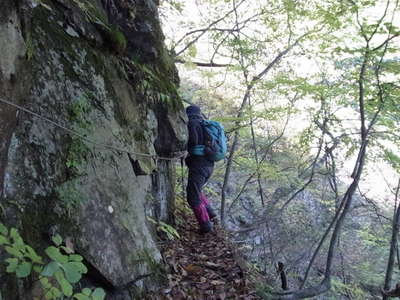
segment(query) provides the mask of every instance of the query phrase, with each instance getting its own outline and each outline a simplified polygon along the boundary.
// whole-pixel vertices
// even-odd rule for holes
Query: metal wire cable
[[[96,142],[71,129],[59,124],[58,123],[30,110],[11,102],[4,99],[0,98],[0,102],[12,106],[17,109],[32,115],[36,117],[46,121],[54,126],[62,129],[74,135],[87,142],[103,148],[110,149],[121,152],[155,159],[156,160],[169,160],[167,161],[177,160],[185,156],[187,151],[177,152],[177,156],[171,157],[164,157],[150,154],[131,151],[102,143]]]

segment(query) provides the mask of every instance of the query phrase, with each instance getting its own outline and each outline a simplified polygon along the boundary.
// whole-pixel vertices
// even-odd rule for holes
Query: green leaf
[[[61,297],[62,295],[61,291],[57,288],[55,287],[51,287],[45,295],[45,298],[48,299],[56,299]]]
[[[12,228],[11,228],[10,232],[10,236],[13,240],[16,245],[24,245],[23,239],[22,239],[17,230],[18,229]]]
[[[54,261],[52,261],[44,267],[43,271],[41,273],[42,276],[44,276],[48,277],[53,276],[56,271],[59,270],[60,266],[58,262]]]
[[[40,277],[40,282],[43,287],[43,288],[48,289],[51,287],[51,284],[50,284],[48,279],[46,277],[42,277],[41,279]]]
[[[40,274],[42,272],[43,268],[43,266],[39,265],[35,265],[34,264],[33,269],[35,272]]]
[[[68,263],[74,266],[73,267],[77,270],[77,272],[85,274],[88,271],[86,266],[83,263],[79,262],[75,262],[72,261]]]
[[[62,271],[60,269],[59,271],[55,273],[55,277],[61,288],[64,295],[68,296],[68,297],[72,296],[73,290],[72,285],[66,280]]]
[[[188,52],[189,56],[194,57],[196,57],[197,53],[197,49],[195,45],[193,43],[190,47],[189,45]]]
[[[52,8],[48,5],[42,2],[38,3],[45,8],[50,11],[52,11]]]
[[[45,251],[46,253],[51,259],[60,263],[63,264],[68,262],[68,256],[62,255],[59,249],[53,246],[49,246]]]
[[[10,242],[5,236],[1,235],[0,236],[0,245],[9,244]]]
[[[75,252],[71,249],[71,248],[63,246],[61,246],[61,250],[62,248],[67,254],[71,254]]]
[[[56,246],[60,246],[62,242],[62,239],[60,235],[58,234],[54,236],[53,235],[52,240]]]
[[[7,227],[4,226],[4,224],[0,223],[0,234],[7,236],[8,235],[8,231]]]
[[[69,256],[69,260],[72,261],[76,262],[80,262],[84,259],[83,258],[81,255],[73,254]]]
[[[13,244],[13,248],[19,251],[23,254],[25,253],[25,249],[26,243],[25,245],[22,241],[22,243],[15,243]]]
[[[157,225],[159,223],[157,221],[152,218],[148,216],[147,219],[149,221],[153,224]]]
[[[7,267],[6,272],[9,273],[14,273],[16,271],[19,261],[17,258],[9,258],[5,260],[9,265]]]
[[[75,299],[80,300],[91,300],[90,297],[87,296],[81,293],[77,293],[79,294],[75,294],[74,297]]]
[[[18,236],[19,236],[19,234],[16,228],[11,228],[10,231],[10,237],[14,239],[15,238]]]
[[[390,150],[389,149],[385,149],[384,152],[384,157],[389,164],[396,170],[400,171],[400,157]]]
[[[16,272],[16,276],[19,278],[24,278],[30,275],[32,268],[32,264],[29,262],[23,262],[17,267]]]
[[[82,275],[82,274],[75,264],[77,264],[73,262],[68,262],[70,263],[63,264],[62,266],[64,270],[66,278],[70,283],[76,283],[81,279]]]
[[[158,229],[166,233],[168,238],[168,239],[172,240],[176,238],[180,239],[180,235],[179,234],[174,227],[161,221],[159,222],[160,226],[159,225]]]
[[[105,298],[106,294],[103,289],[99,288],[96,288],[92,295],[92,298],[95,300],[103,300]]]
[[[27,257],[31,259],[34,263],[43,264],[42,258],[38,255],[37,254],[33,248],[28,245],[25,245],[26,255]]]
[[[82,291],[83,294],[89,296],[91,295],[92,291],[90,288],[84,288]]]
[[[19,258],[23,258],[23,254],[21,253],[19,249],[18,249],[13,246],[14,247],[8,246],[6,246],[5,249],[9,254],[15,257]]]
[[[61,287],[64,294],[69,297],[72,296],[73,290],[72,285],[65,279],[60,282],[59,282]]]

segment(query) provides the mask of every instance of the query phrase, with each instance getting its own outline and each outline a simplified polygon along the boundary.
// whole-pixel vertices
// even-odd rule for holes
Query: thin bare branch
[[[176,57],[180,55],[192,45],[198,41],[198,40],[214,26],[225,19],[227,17],[235,11],[235,9],[232,9],[226,13],[220,18],[210,23],[206,28],[195,30],[185,34],[181,39],[180,38],[176,44],[177,45],[179,45],[186,37],[199,32],[200,34],[190,42],[182,49],[176,53]],[[237,7],[244,3],[247,0],[241,0],[237,5]]]
[[[203,62],[191,61],[189,62],[184,60],[180,58],[175,58],[175,62],[178,63],[184,64],[186,63],[190,63],[195,65],[199,67],[203,67],[218,68],[222,68],[231,67],[234,65],[230,64],[220,64],[212,62]]]

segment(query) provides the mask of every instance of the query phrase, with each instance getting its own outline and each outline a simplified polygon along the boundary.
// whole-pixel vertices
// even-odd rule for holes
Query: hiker
[[[205,145],[205,133],[201,124],[203,120],[200,108],[195,105],[191,105],[185,109],[189,119],[188,128],[189,133],[188,146],[188,150],[189,154],[185,161],[189,171],[187,189],[187,201],[192,209],[200,227],[200,233],[206,233],[212,231],[212,225],[209,219],[213,219],[216,215],[211,206],[208,199],[202,191],[203,187],[212,174],[215,162],[207,158],[207,155],[196,155],[190,150],[199,145]],[[203,151],[206,153],[211,150],[206,147]]]

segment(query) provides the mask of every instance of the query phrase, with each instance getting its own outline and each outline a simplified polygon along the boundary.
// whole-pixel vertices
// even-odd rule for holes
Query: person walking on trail
[[[188,141],[188,150],[189,154],[185,161],[189,170],[188,174],[187,195],[187,201],[193,211],[199,225],[200,233],[207,233],[212,231],[212,224],[210,220],[217,216],[216,215],[202,189],[212,174],[214,166],[214,161],[207,159],[207,156],[191,154],[193,147],[200,145],[205,145],[205,133],[202,124],[203,119],[200,108],[195,105],[191,105],[186,108],[186,112],[189,120],[188,125],[189,138]],[[206,146],[204,152],[208,151]]]

